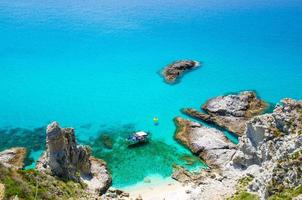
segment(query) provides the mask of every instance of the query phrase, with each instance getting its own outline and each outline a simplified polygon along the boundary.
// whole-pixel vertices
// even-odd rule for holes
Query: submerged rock
[[[245,91],[235,95],[220,96],[209,100],[201,107],[206,113],[199,112],[196,109],[188,108],[181,110],[186,114],[197,119],[204,121],[211,124],[214,124],[240,136],[244,134],[245,128],[245,123],[253,117],[258,115],[262,113],[266,109],[268,105],[263,101],[258,98],[254,92],[250,91]]]
[[[207,164],[211,167],[217,167],[222,168],[226,163],[230,161],[235,153],[235,145],[228,141],[222,132],[214,128],[207,127],[195,122],[178,117],[174,120],[177,127],[177,130],[175,134],[175,138],[190,149],[194,154],[196,154],[206,161]]]
[[[182,61],[177,61],[169,65],[163,70],[162,74],[164,77],[166,82],[170,83],[174,83],[183,73],[198,67],[200,64],[199,62],[191,60],[180,60]]]
[[[8,168],[22,169],[24,166],[24,162],[26,155],[26,149],[24,148],[18,147],[20,148],[13,148],[5,150],[1,152],[0,153],[0,163],[4,166]]]
[[[78,182],[83,181],[87,184],[89,189],[98,192],[103,192],[108,189],[111,184],[111,178],[107,170],[105,162],[92,157],[91,156],[91,151],[89,147],[77,146],[74,129],[70,128],[61,128],[57,122],[54,122],[47,126],[46,136],[47,134],[46,143],[46,150],[41,157],[37,163],[36,167],[39,171],[43,171],[50,174],[61,178],[67,180],[72,180]]]

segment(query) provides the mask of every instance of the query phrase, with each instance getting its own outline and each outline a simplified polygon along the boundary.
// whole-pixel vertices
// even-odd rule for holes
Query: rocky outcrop
[[[199,112],[198,110],[190,108],[183,109],[182,111],[186,114],[197,119],[204,121],[211,124],[214,124],[227,130],[240,136],[244,134],[245,128],[245,123],[253,117],[260,114],[267,109],[267,104],[263,101],[258,98],[254,92],[250,91],[245,91],[235,95],[221,96],[211,99],[205,103],[202,107],[205,113]]]
[[[301,195],[302,185],[302,102],[291,99],[283,99],[280,104],[276,106],[273,113],[256,116],[248,121],[244,133],[239,140],[239,144],[236,151],[233,155],[223,162],[224,164],[218,172],[212,169],[197,179],[193,179],[196,175],[186,171],[185,169],[178,169],[173,175],[174,178],[183,182],[190,182],[194,185],[191,189],[191,199],[225,199],[229,197],[232,199],[242,199],[244,197],[252,199],[267,199],[272,198],[281,199],[294,199]],[[180,140],[189,146],[194,143],[186,138],[190,136],[189,132],[198,132],[194,129],[200,129],[200,125],[180,120]],[[203,136],[196,134],[195,142]],[[191,149],[195,151],[199,150],[198,145]],[[207,137],[213,137],[210,133]]]
[[[162,74],[164,77],[166,82],[169,83],[173,83],[181,76],[186,72],[198,67],[200,64],[199,62],[191,60],[180,60],[182,61],[177,61],[169,65],[163,70]]]
[[[89,147],[79,146],[77,145],[75,136],[74,129],[70,128],[61,128],[57,122],[54,122],[47,126],[46,136],[46,150],[41,157],[37,163],[36,168],[39,170],[66,180],[72,180],[78,182],[84,181],[88,185],[88,189],[97,193],[106,191],[111,184],[111,178],[107,170],[105,162],[92,157],[91,155],[91,151]]]
[[[175,134],[175,138],[180,142],[190,149],[193,153],[197,155],[206,161],[209,166],[213,167],[217,167],[221,168],[231,159],[235,152],[235,145],[228,141],[222,132],[216,129],[207,127],[195,122],[178,117],[174,120],[177,127],[177,130]]]
[[[26,155],[26,149],[24,148],[20,148],[20,147],[18,148],[14,148],[8,149],[4,151],[0,152],[0,163],[4,166],[8,168],[22,169],[24,166],[24,162]]]
[[[186,183],[191,183],[198,184],[206,177],[210,174],[211,170],[209,169],[205,169],[198,173],[192,172],[181,166],[175,165],[173,168],[173,172],[171,176],[173,179],[179,181],[177,182]]]
[[[240,138],[239,148],[232,161],[235,168],[245,169],[255,164],[260,166],[261,172],[254,174],[255,178],[250,187],[250,191],[257,191],[262,199],[266,199],[267,197],[283,190],[302,185],[302,106],[302,102],[291,99],[283,99],[279,105],[277,106],[272,114],[268,114],[255,117],[247,123],[246,134]]]
[[[107,192],[105,193],[107,194],[102,195],[102,200],[124,200],[133,199],[128,197],[130,197],[130,194],[121,190],[114,188],[110,187],[112,188],[109,188]]]
[[[101,194],[105,193],[110,186],[111,186],[112,180],[108,170],[105,162],[99,159],[95,158],[91,156],[89,159],[91,163],[91,177],[86,177],[84,178],[84,182],[88,185],[88,189],[92,191],[97,191],[97,193]]]

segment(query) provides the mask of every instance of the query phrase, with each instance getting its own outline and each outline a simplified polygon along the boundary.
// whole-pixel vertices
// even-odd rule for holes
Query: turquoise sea
[[[171,172],[173,164],[182,164],[191,168],[203,165],[184,148],[172,139],[175,129],[173,118],[181,115],[180,108],[191,107],[199,108],[209,98],[228,93],[244,90],[254,90],[265,100],[273,104],[285,97],[302,99],[302,0],[258,0],[254,1],[240,0],[217,1],[203,0],[126,0],[122,1],[116,0],[64,0],[60,1],[48,0],[0,0],[0,150],[14,146],[27,146],[30,150],[30,157],[37,160],[45,145],[45,126],[54,119],[64,127],[74,127],[79,143],[91,145],[95,156],[100,157],[107,161],[117,187],[123,187],[142,181],[146,176],[153,175],[168,177]],[[159,73],[162,68],[173,61],[181,59],[192,59],[204,62],[202,67],[184,76],[179,84],[169,85],[165,83]],[[137,130],[151,131],[152,137],[150,144],[129,150],[123,143],[122,138]],[[155,116],[159,118],[159,125],[155,126],[152,120]],[[236,143],[236,138],[226,132],[232,141]],[[33,160],[28,159],[27,164],[32,167]]]

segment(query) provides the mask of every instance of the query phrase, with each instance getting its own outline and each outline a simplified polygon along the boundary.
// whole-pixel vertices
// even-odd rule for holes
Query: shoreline
[[[134,199],[139,198],[141,198],[145,200],[152,200],[165,199],[182,200],[187,198],[189,196],[186,192],[188,186],[185,186],[179,182],[178,182],[170,177],[168,178],[164,178],[159,175],[152,175],[146,177],[145,180],[134,185],[128,186],[122,188],[118,188],[126,192],[130,195],[129,197]]]

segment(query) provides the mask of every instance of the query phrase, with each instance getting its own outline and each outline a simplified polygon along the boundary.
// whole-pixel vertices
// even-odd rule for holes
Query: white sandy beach
[[[184,200],[188,198],[188,194],[186,192],[188,186],[184,186],[180,183],[170,178],[163,179],[162,177],[158,176],[151,176],[147,178],[146,178],[144,182],[141,182],[133,186],[129,187],[123,188],[124,191],[129,193],[131,198],[135,199],[136,198],[141,197],[145,200]]]

